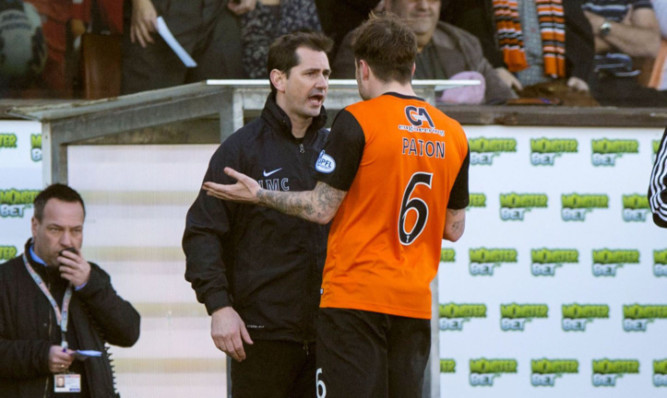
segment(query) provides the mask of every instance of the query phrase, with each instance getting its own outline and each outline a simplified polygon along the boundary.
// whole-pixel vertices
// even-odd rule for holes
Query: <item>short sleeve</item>
[[[348,191],[355,177],[362,157],[365,144],[365,137],[362,129],[356,118],[352,114],[346,110],[342,110],[337,116],[333,123],[328,139],[316,162],[315,166],[317,173],[316,179],[329,185],[334,188],[341,190]]]
[[[454,210],[462,209],[468,206],[469,202],[469,196],[468,177],[470,153],[469,149],[462,164],[454,184],[450,193],[450,196],[447,208]]]

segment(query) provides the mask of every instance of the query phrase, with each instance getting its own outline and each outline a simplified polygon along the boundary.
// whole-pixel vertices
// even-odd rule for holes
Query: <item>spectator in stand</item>
[[[247,76],[243,67],[241,53],[239,16],[254,9],[256,0],[242,0],[235,2],[228,0],[195,0],[179,1],[159,0],[124,0],[124,23],[122,82],[122,93],[129,93],[166,87],[209,79],[243,78]],[[156,33],[156,21],[158,16],[162,16],[173,35],[198,64],[195,68],[187,69],[167,44]]]
[[[660,26],[662,41],[661,48],[655,62],[658,64],[654,66],[653,74],[651,77],[650,87],[653,87],[659,90],[667,90],[667,0],[653,0],[652,3]]]
[[[471,34],[450,24],[438,21],[441,5],[441,0],[385,0],[384,10],[397,15],[406,21],[417,37],[419,53],[416,60],[415,79],[449,79],[462,72],[477,72],[484,81],[485,91],[480,102],[488,104],[499,104],[516,97],[509,87],[500,78],[489,62],[484,58],[479,41]],[[354,56],[352,52],[352,39],[355,32],[350,32],[345,38],[335,59],[332,71],[334,78],[354,78],[355,74]]]
[[[314,0],[258,0],[254,9],[241,16],[241,33],[243,52],[243,65],[250,79],[268,79],[267,68],[267,60],[269,47],[272,42],[279,37],[297,30],[322,31]]]
[[[315,0],[323,32],[328,36],[334,40],[334,46],[330,55],[331,59],[334,59],[339,46],[348,32],[358,27],[364,21],[368,19],[369,13],[375,9],[382,2],[379,0]]]
[[[667,106],[667,93],[640,85],[637,78],[640,72],[633,67],[633,57],[647,57],[654,58],[657,54],[660,43],[660,29],[650,0],[587,0],[584,5],[585,14],[591,25],[595,38],[595,48],[596,52],[595,67],[597,74],[592,90],[594,97],[603,105],[638,107],[660,107]]]
[[[440,18],[474,34],[480,41],[484,50],[484,54],[507,84],[520,91],[526,86],[553,81],[557,79],[566,79],[567,86],[577,91],[589,91],[589,86],[587,82],[591,79],[593,70],[594,46],[592,34],[589,24],[581,8],[583,0],[554,0],[537,5],[536,0],[501,1],[493,0],[469,0],[464,2],[460,1],[451,1],[442,13]]]
[[[86,30],[86,25],[89,21],[90,14],[91,0],[25,0],[36,8],[42,20],[42,28],[47,45],[47,59],[41,77],[34,87],[25,93],[26,95],[44,98],[69,98],[73,96],[73,84],[75,76],[78,71],[78,59],[76,53],[75,42]]]

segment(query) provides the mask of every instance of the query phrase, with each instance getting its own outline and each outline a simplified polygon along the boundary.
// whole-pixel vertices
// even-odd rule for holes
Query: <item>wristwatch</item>
[[[600,26],[599,29],[599,36],[601,37],[605,37],[610,33],[611,29],[611,24],[610,22],[605,20]]]

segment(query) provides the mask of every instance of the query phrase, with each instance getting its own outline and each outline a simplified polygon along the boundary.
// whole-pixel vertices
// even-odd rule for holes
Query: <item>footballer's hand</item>
[[[225,167],[224,172],[231,177],[237,180],[237,182],[233,184],[222,184],[210,182],[204,182],[202,189],[207,192],[207,195],[226,200],[244,203],[258,203],[259,200],[257,195],[260,189],[261,189],[257,181],[246,175],[236,171],[228,167]]]

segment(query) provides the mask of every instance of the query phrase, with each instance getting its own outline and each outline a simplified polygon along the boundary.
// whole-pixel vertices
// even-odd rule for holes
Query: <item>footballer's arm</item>
[[[238,181],[234,184],[219,184],[205,181],[202,188],[211,196],[221,199],[244,203],[253,203],[275,209],[289,215],[294,215],[309,221],[321,224],[327,224],[333,218],[346,194],[346,191],[336,189],[323,182],[318,182],[314,189],[310,191],[291,192],[275,191],[262,189],[255,180],[230,168],[225,168],[225,173]]]
[[[447,209],[446,217],[445,226],[443,233],[443,238],[450,241],[455,242],[463,235],[465,228],[465,215],[466,209],[465,208],[461,209]]]

